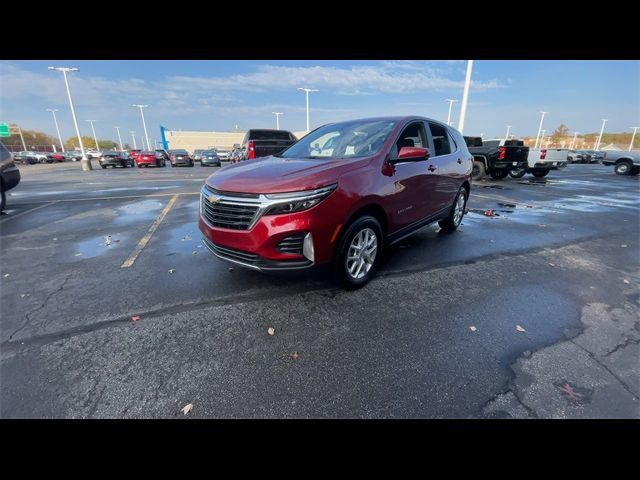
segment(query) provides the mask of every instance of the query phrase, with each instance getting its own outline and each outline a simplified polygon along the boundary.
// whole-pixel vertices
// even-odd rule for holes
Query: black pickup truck
[[[246,160],[275,155],[281,152],[297,141],[296,137],[290,132],[285,130],[267,129],[249,129],[246,134],[241,145],[242,155],[240,160]]]
[[[494,179],[504,179],[512,169],[523,168],[527,167],[529,147],[525,146],[523,141],[519,140],[489,140],[483,141],[481,137],[468,137],[464,136],[469,152],[474,156],[474,164],[472,174],[472,179],[477,180],[482,179],[487,173]]]

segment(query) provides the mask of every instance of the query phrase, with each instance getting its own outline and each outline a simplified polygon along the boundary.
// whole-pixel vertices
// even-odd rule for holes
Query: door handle
[[[432,165],[431,165],[426,169],[429,171],[433,172],[438,168],[436,167]]]
[[[457,162],[458,164],[462,164],[462,160],[460,159],[458,159]]]

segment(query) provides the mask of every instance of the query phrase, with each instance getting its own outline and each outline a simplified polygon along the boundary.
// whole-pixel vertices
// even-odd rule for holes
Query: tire
[[[486,168],[483,162],[482,162],[475,160],[473,163],[472,176],[472,180],[480,180],[486,176]]]
[[[616,164],[614,168],[615,173],[619,175],[630,175],[632,170],[633,170],[633,166],[631,162],[625,161]]]
[[[545,170],[541,171],[533,171],[532,173],[534,177],[539,178],[545,177],[549,172],[551,170]]]
[[[102,169],[106,169],[108,167],[105,165],[101,165]]]
[[[506,178],[509,174],[509,170],[507,169],[502,169],[498,170],[492,170],[490,173],[491,178],[495,180],[500,180]]]
[[[509,171],[509,176],[513,178],[521,178],[525,175],[526,171],[526,169],[524,168],[516,168],[518,169],[513,169]]]
[[[468,198],[468,194],[465,188],[461,187],[458,192],[448,217],[446,219],[439,221],[439,225],[443,232],[448,233],[455,231],[462,221]]]
[[[640,172],[640,166],[636,166],[632,167],[630,174],[636,176],[634,175],[638,175]]]
[[[334,281],[345,289],[352,290],[364,286],[375,274],[382,259],[384,243],[382,229],[377,219],[368,215],[356,219],[343,232],[333,264],[333,271]],[[373,250],[373,259],[369,256],[363,256],[356,260],[348,258],[350,252],[357,254],[355,246],[358,242],[364,241],[368,236],[370,244],[370,239],[375,237],[374,248],[369,247],[369,251]],[[356,275],[349,272],[350,267],[354,270]],[[367,271],[362,274],[362,269],[368,267]]]
[[[3,212],[6,206],[6,196],[3,184],[1,180],[0,181],[0,213]]]
[[[194,163],[195,162],[191,161],[189,166],[192,167],[194,167]]]

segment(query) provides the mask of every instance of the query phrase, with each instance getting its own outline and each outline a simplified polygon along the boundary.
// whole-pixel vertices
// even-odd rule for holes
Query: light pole
[[[83,171],[87,171],[92,170],[91,162],[87,159],[82,142],[81,136],[79,130],[75,111],[69,86],[67,75],[68,72],[74,72],[79,70],[78,68],[58,67],[48,67],[49,70],[54,70],[62,72],[64,79],[67,91],[69,103],[76,132],[82,157],[81,162],[81,167]]]
[[[137,147],[135,135],[135,131],[130,131],[130,132],[132,136],[133,144],[133,148],[136,149],[137,149]]]
[[[279,116],[283,114],[282,112],[272,112],[276,117],[276,129],[278,130],[280,129],[279,124]]]
[[[308,134],[310,130],[309,113],[309,93],[312,92],[316,92],[320,90],[307,88],[299,87],[298,90],[300,90],[305,91],[306,95],[306,130]]]
[[[149,106],[147,105],[134,104],[131,106],[137,107],[140,109],[145,137],[148,149],[151,150],[149,142],[148,134],[147,132],[145,120],[143,112],[143,108],[147,108]]]
[[[544,117],[548,112],[541,111],[541,118],[538,131],[534,148],[538,148],[538,144],[540,136],[540,131],[541,133]]]
[[[91,124],[91,126],[93,134],[96,147],[96,151],[99,152],[100,150],[96,134],[94,126],[94,122],[96,122],[96,120],[85,120]]]
[[[544,137],[546,130],[543,129],[541,134],[540,136],[539,143],[539,147],[541,148],[544,141]]]
[[[120,151],[123,151],[123,145],[120,133],[120,127],[118,126],[113,127],[116,129],[119,141],[120,147]]]
[[[12,128],[17,128],[19,136],[20,136],[24,151],[27,151],[26,143],[25,142],[22,133],[21,128],[18,126],[14,126],[16,127],[9,127]],[[14,133],[9,132],[13,135]]]
[[[64,147],[60,132],[58,125],[56,116],[55,112],[59,111],[57,110],[59,109],[46,109],[52,113],[59,141],[61,149],[61,151],[64,151]]]
[[[458,130],[463,133],[468,99],[468,95],[471,81],[471,77],[473,64],[473,60],[467,60],[467,66],[465,82],[463,93],[459,123]]]
[[[578,132],[574,132],[574,134],[570,147],[571,150],[573,150],[575,146],[577,135],[580,133]]]
[[[506,135],[505,136],[505,140],[509,139],[509,135],[511,127],[513,126],[510,125],[505,126],[507,127]]]
[[[637,130],[640,128],[640,127],[635,126],[637,127],[629,127],[634,129],[628,151],[631,151],[633,147],[633,145]]]
[[[453,99],[447,99],[444,101],[449,102],[449,106],[447,122],[448,125],[451,125],[451,121],[452,107],[453,103],[457,102],[457,100]]]
[[[598,137],[595,148],[594,148],[597,152],[599,149],[602,137],[604,130],[605,125],[608,120],[609,119],[602,119],[602,124],[600,134]]]

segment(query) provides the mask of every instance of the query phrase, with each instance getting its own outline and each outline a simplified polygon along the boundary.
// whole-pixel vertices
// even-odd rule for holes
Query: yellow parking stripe
[[[145,235],[138,243],[136,247],[132,253],[121,266],[121,268],[128,268],[132,266],[139,255],[149,242],[152,236],[176,201],[179,194],[175,194],[170,200],[159,216],[153,223]]]

